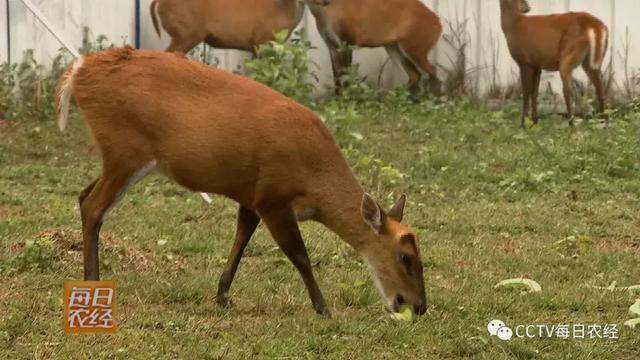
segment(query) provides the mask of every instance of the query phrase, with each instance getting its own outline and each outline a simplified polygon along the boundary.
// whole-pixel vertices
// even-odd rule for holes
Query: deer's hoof
[[[221,295],[216,297],[216,302],[218,305],[219,306],[223,308],[229,308],[233,306],[233,303],[230,298],[226,295]]]
[[[332,317],[330,310],[324,304],[320,306],[314,306],[314,308],[317,314],[318,314],[325,318],[329,318],[328,319]]]

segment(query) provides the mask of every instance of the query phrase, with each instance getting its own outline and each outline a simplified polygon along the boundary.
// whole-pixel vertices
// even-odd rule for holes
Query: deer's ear
[[[380,208],[374,199],[366,192],[363,196],[361,206],[361,214],[365,222],[373,229],[375,233],[380,234],[382,230],[384,215]]]
[[[406,201],[406,196],[404,193],[398,200],[394,206],[392,207],[388,213],[388,216],[392,219],[397,220],[395,221],[401,222],[403,218],[404,209]]]

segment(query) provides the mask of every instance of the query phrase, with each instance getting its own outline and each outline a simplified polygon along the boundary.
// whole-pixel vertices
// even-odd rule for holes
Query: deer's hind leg
[[[419,91],[420,87],[420,81],[421,75],[420,73],[414,64],[410,59],[406,57],[397,44],[390,44],[385,46],[385,49],[389,55],[392,60],[400,65],[405,71],[408,76],[409,80],[409,88],[411,92],[415,94]]]
[[[318,32],[324,41],[329,51],[335,87],[336,94],[339,94],[343,85],[341,79],[344,74],[346,69],[352,64],[352,57],[353,51],[348,46],[332,28],[326,24],[319,22],[317,24]]]
[[[331,63],[332,70],[334,81],[335,91],[337,95],[341,86],[341,80],[340,78],[342,73],[342,69],[340,64],[338,50],[330,46],[329,47],[329,52]]]
[[[241,205],[238,212],[237,221],[237,226],[235,240],[228,258],[227,263],[219,281],[217,296],[217,303],[221,306],[226,307],[230,305],[228,297],[228,292],[232,283],[244,250],[260,221],[259,216],[253,211]]]
[[[438,77],[436,68],[428,59],[430,48],[423,43],[415,41],[418,39],[410,38],[411,39],[401,40],[398,43],[398,47],[403,53],[414,65],[422,77],[428,79],[429,85],[429,89],[432,94],[437,96],[441,95],[442,89],[441,90],[442,82]]]
[[[79,199],[82,224],[83,240],[84,280],[99,280],[99,260],[98,247],[100,230],[105,216],[108,212],[129,189],[133,185],[145,176],[155,167],[156,163],[152,160],[131,162],[131,161],[114,162],[104,159],[101,176],[84,189],[80,195]]]
[[[166,51],[169,52],[176,52],[186,54],[199,44],[201,42],[205,40],[205,37],[200,34],[181,34],[172,36],[171,42]]]
[[[587,56],[583,62],[582,66],[586,74],[587,74],[595,89],[598,105],[598,111],[602,113],[605,107],[605,91],[602,79],[602,73],[600,69],[591,69],[590,61]]]
[[[569,119],[569,124],[573,127],[573,119],[574,113],[572,91],[572,78],[573,70],[587,58],[587,53],[584,47],[580,46],[580,44],[576,44],[575,46],[571,46],[561,53],[561,59],[559,69],[563,85],[563,93],[566,104],[567,111],[567,115]]]

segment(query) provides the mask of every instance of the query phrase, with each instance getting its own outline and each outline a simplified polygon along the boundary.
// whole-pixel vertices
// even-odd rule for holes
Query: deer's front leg
[[[310,261],[298,225],[291,203],[287,201],[277,201],[264,204],[258,207],[258,213],[265,223],[276,242],[301,275],[309,294],[314,308],[318,314],[331,316],[320,289],[313,275]]]

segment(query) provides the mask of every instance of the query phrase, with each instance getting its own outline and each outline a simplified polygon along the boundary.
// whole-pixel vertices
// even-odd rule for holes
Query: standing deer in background
[[[329,5],[323,7],[310,4],[310,9],[316,19],[318,30],[329,48],[336,87],[340,86],[340,78],[345,68],[352,64],[352,51],[348,46],[369,47],[384,47],[391,58],[402,66],[409,78],[410,87],[414,91],[419,89],[420,81],[423,77],[428,77],[431,92],[439,95],[441,83],[436,74],[436,69],[429,61],[427,56],[439,40],[442,33],[442,26],[438,16],[418,0],[332,0]]]
[[[327,4],[332,0],[152,0],[150,7],[151,17],[158,36],[161,34],[158,19],[159,15],[162,26],[172,39],[167,51],[187,53],[194,47],[203,41],[215,48],[243,50],[253,52],[257,46],[274,39],[274,34],[285,29],[290,33],[295,28],[302,18],[306,1],[319,7]]]
[[[423,270],[416,233],[402,223],[405,201],[404,195],[389,212],[385,212],[364,190],[353,173],[332,136],[319,117],[307,108],[255,81],[190,60],[181,54],[132,49],[128,46],[82,56],[69,67],[60,81],[58,106],[60,130],[66,126],[71,98],[75,96],[79,108],[102,155],[102,173],[79,196],[83,232],[84,276],[87,280],[99,279],[98,246],[99,233],[104,216],[133,185],[154,169],[181,185],[194,191],[221,194],[239,203],[235,241],[219,283],[217,300],[220,305],[228,305],[228,292],[245,248],[261,219],[277,243],[302,276],[317,313],[328,314],[327,306],[313,275],[311,265],[297,222],[313,219],[325,225],[355,249],[367,261],[374,280],[388,307],[396,311],[405,303],[422,315],[426,310]]]
[[[522,15],[531,11],[527,0],[500,0],[502,28],[506,38],[511,55],[520,67],[523,95],[523,108],[520,125],[524,127],[525,119],[529,112],[529,103],[532,102],[532,118],[534,123],[538,123],[537,101],[542,70],[559,71],[562,79],[564,97],[570,124],[573,124],[572,85],[572,72],[580,64],[595,87],[599,112],[604,111],[605,96],[602,80],[601,69],[608,46],[608,28],[603,22],[588,13],[578,12],[538,16],[530,16]]]

